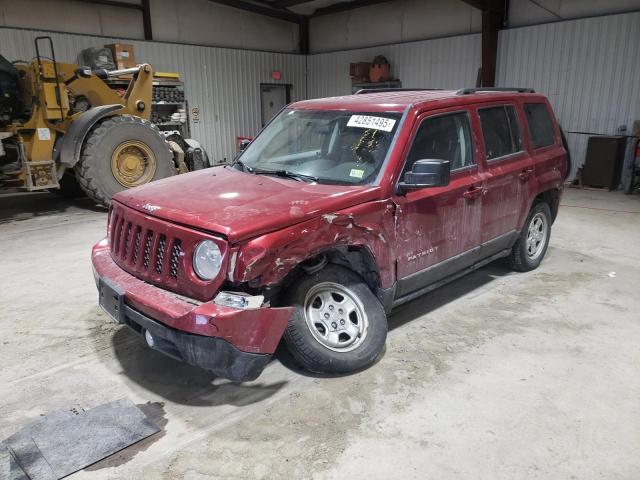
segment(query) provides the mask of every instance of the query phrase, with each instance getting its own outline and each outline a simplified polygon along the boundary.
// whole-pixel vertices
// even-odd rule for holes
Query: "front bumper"
[[[203,303],[183,297],[145,282],[124,271],[112,260],[106,240],[93,246],[92,261],[97,284],[105,281],[122,293],[122,309],[119,320],[143,335],[147,330],[154,339],[154,348],[172,357],[214,372],[218,375],[234,381],[249,381],[258,377],[275,351],[289,319],[293,312],[293,308],[278,308],[236,309],[207,302]]]

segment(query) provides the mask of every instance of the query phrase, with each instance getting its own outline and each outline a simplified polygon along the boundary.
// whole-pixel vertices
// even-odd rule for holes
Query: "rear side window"
[[[486,153],[488,160],[494,159],[515,153],[522,150],[522,139],[516,113],[514,106],[508,105],[496,107],[485,108],[479,109],[479,114],[481,122]]]
[[[551,145],[555,142],[555,138],[553,124],[545,104],[539,103],[525,103],[524,108],[527,119],[529,131],[534,149]]]
[[[410,171],[415,161],[422,159],[432,159],[449,160],[452,171],[474,164],[472,143],[469,119],[466,112],[447,114],[429,118],[423,121],[419,128],[407,159],[403,173]]]

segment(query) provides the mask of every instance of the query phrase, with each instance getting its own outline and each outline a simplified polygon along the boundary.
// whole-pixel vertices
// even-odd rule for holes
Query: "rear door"
[[[444,187],[424,188],[407,192],[394,198],[397,205],[397,257],[398,297],[404,296],[473,264],[477,257],[480,233],[483,181],[478,171],[477,152],[478,139],[473,132],[471,115],[469,110],[458,107],[422,115],[418,118],[400,178],[411,169],[414,162],[420,159],[442,159],[450,161],[452,170],[450,184]]]
[[[486,191],[483,197],[481,248],[480,257],[485,258],[510,247],[516,238],[521,219],[527,212],[530,195],[530,181],[533,177],[533,160],[525,148],[522,134],[524,121],[520,106],[516,103],[503,102],[480,105],[477,108],[477,114],[481,125],[483,141],[483,152],[482,159],[486,176]]]
[[[550,105],[542,99],[538,101],[524,101],[523,108],[530,139],[530,149],[532,156],[535,160],[534,165],[535,180],[545,185],[553,184],[554,182],[561,183],[567,175],[566,169],[567,165],[565,158],[566,153],[563,147],[559,130],[556,126]]]

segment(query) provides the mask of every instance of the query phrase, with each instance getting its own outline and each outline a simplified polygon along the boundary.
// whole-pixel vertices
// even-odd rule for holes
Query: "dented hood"
[[[216,167],[152,182],[143,186],[121,192],[115,196],[114,200],[145,213],[169,221],[224,235],[232,242],[238,241],[289,226],[323,214],[343,209],[376,199],[379,192],[379,187],[311,184],[291,179],[245,173],[231,168]]]

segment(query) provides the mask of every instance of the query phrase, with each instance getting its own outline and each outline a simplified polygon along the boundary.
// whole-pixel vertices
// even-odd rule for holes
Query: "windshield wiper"
[[[252,169],[251,171],[256,174],[273,175],[295,179],[299,181],[312,182],[318,182],[319,178],[315,176],[299,173],[294,172],[287,170],[272,170]]]
[[[247,165],[239,159],[236,159],[228,166],[233,167],[236,165],[240,165],[241,171],[245,171],[251,173],[255,172],[253,168]]]

